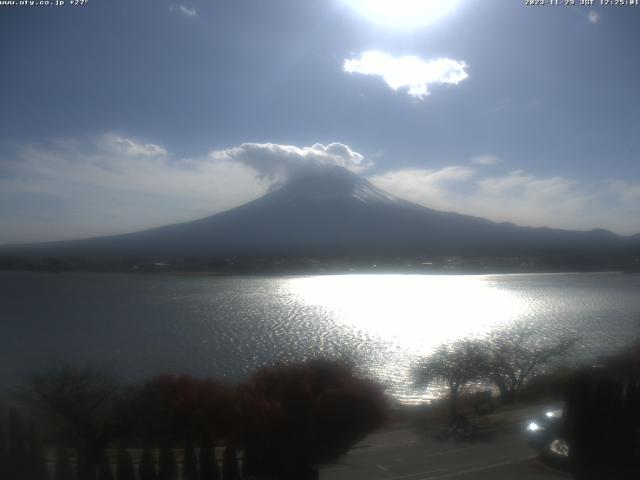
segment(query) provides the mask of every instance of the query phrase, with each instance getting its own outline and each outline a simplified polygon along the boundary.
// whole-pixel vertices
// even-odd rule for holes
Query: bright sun
[[[407,29],[420,27],[431,23],[439,19],[454,9],[459,0],[343,0],[358,13],[373,22],[387,26]]]

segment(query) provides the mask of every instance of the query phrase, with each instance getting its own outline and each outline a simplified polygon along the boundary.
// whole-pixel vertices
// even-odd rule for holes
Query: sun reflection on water
[[[346,346],[356,358],[362,353],[366,359],[365,369],[387,385],[394,396],[405,403],[419,402],[440,396],[442,392],[436,387],[427,391],[413,387],[411,370],[416,361],[428,355],[439,345],[459,338],[480,337],[493,330],[523,319],[531,314],[536,302],[518,295],[513,289],[500,288],[492,276],[394,275],[337,275],[293,278],[285,282],[284,287],[299,303],[323,311],[324,318],[331,318],[335,324],[345,328],[363,341]],[[357,351],[371,339],[375,340],[377,353]]]
[[[522,317],[530,306],[512,292],[496,288],[488,277],[478,276],[383,275],[340,275],[297,278],[288,280],[288,288],[305,304],[324,307],[335,320],[344,325],[394,343],[417,352],[428,352],[438,345],[456,338],[481,335],[498,326]]]

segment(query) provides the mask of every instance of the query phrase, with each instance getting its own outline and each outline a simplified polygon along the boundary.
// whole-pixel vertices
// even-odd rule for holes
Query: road
[[[522,432],[515,432],[498,434],[485,441],[473,443],[448,441],[440,442],[432,439],[424,438],[407,427],[398,426],[369,436],[339,462],[321,469],[320,480],[441,480],[448,479],[473,480],[552,479],[569,479],[569,474],[551,469],[539,461],[535,452],[528,447]]]

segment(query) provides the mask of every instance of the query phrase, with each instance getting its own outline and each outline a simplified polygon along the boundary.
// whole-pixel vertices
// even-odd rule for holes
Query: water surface
[[[534,324],[549,342],[567,333],[581,338],[572,359],[588,358],[627,344],[640,334],[640,276],[611,273],[587,274],[538,274],[471,276],[457,275],[355,275],[288,277],[183,277],[154,275],[52,274],[0,272],[0,376],[6,380],[49,365],[73,362],[106,365],[133,380],[156,373],[188,373],[237,380],[259,366],[278,360],[299,359],[319,354],[341,355],[361,360],[372,375],[386,383],[393,394],[406,402],[421,398],[425,393],[412,387],[409,372],[412,364],[442,343],[463,337],[476,336],[519,322]]]

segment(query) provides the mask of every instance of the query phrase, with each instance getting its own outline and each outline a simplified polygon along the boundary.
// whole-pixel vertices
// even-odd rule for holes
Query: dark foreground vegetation
[[[640,341],[621,353],[598,359],[594,366],[580,368],[570,377],[566,389],[563,427],[570,450],[570,467],[575,478],[592,480],[599,479],[640,479]]]
[[[535,327],[524,324],[515,324],[511,328],[495,331],[489,338],[464,340],[440,346],[432,355],[414,367],[414,375],[417,384],[428,386],[438,382],[448,388],[451,420],[456,420],[460,415],[458,406],[462,389],[471,386],[475,391],[474,396],[479,400],[491,401],[494,393],[486,388],[494,388],[501,404],[513,404],[522,388],[537,376],[543,373],[554,363],[568,354],[577,342],[576,338],[568,334],[555,340],[550,340],[541,335]]]
[[[504,362],[496,363],[496,352],[507,352],[524,337],[517,337],[502,347],[498,341],[488,345],[482,342],[460,342],[448,348],[443,347],[432,357],[424,361],[416,370],[418,380],[444,381],[449,387],[449,397],[428,408],[414,408],[404,412],[404,421],[414,423],[437,438],[476,441],[486,439],[499,429],[522,429],[524,420],[530,420],[532,412],[543,414],[550,405],[563,408],[558,428],[555,433],[569,445],[569,455],[562,465],[554,464],[570,471],[573,478],[584,480],[606,479],[627,480],[640,478],[640,340],[616,354],[600,357],[587,364],[572,369],[557,362],[552,367],[548,364],[561,357],[574,342],[570,339],[560,339],[556,344],[545,347],[516,350],[518,361],[511,364],[515,369],[495,368]],[[502,377],[492,386],[498,394],[494,407],[493,396],[487,402],[482,389],[490,385],[491,379],[499,372],[508,373],[508,388],[497,388]]]
[[[448,387],[448,397],[411,417],[406,407],[391,413],[381,386],[360,377],[344,364],[324,359],[261,369],[243,383],[232,387],[210,379],[163,375],[136,386],[124,387],[105,371],[87,368],[61,368],[32,374],[15,396],[15,406],[0,413],[0,480],[155,480],[318,479],[317,466],[337,460],[365,436],[391,419],[410,421],[443,439],[477,440],[472,427],[487,418],[497,419],[531,402],[552,401],[564,408],[562,428],[570,449],[569,467],[576,479],[640,479],[640,342],[618,354],[600,358],[587,366],[569,369],[558,362],[575,344],[574,338],[558,338],[555,343],[537,341],[535,331],[521,327],[478,341],[463,341],[439,348],[414,370],[419,384],[441,383]]]
[[[233,480],[242,478],[303,479],[317,478],[316,465],[337,459],[368,433],[382,426],[387,414],[387,402],[381,388],[372,382],[358,377],[346,366],[332,361],[314,360],[303,363],[276,366],[259,371],[243,384],[232,388],[212,380],[188,377],[159,376],[138,387],[123,388],[107,373],[92,369],[62,368],[32,375],[19,395],[19,407],[3,413],[0,433],[0,478],[16,480],[165,480]]]

